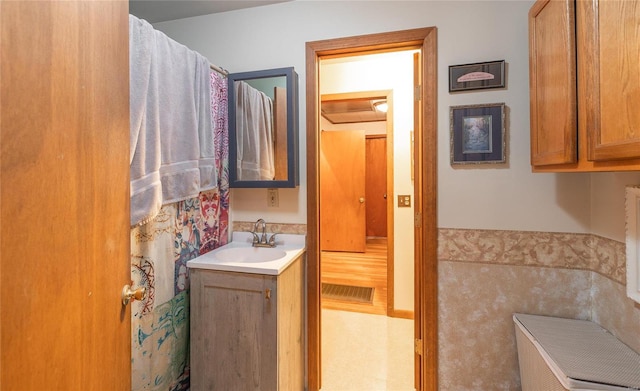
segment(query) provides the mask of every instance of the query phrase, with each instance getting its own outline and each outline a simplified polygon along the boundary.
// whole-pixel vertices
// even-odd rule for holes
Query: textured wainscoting
[[[637,352],[640,352],[640,306],[626,297],[626,287],[598,274],[594,273],[593,277],[592,294],[592,320],[611,332]]]
[[[439,229],[438,258],[442,260],[521,266],[533,266],[588,270],[595,271],[619,283],[625,283],[625,244],[612,240],[589,234],[513,231],[446,229]]]
[[[267,233],[298,234],[307,234],[306,224],[298,224],[278,223],[274,223],[267,221],[266,223]],[[254,230],[254,226],[255,222],[233,221],[232,227],[232,231],[245,232],[249,232]]]
[[[639,350],[640,324],[640,310],[625,296],[625,244],[590,234],[479,230],[439,229],[439,381],[441,390],[520,390],[520,381],[512,313],[518,312],[593,320],[609,330],[634,349]]]

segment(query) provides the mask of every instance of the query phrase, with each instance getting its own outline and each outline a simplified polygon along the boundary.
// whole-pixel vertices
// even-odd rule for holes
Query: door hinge
[[[422,99],[422,92],[421,85],[418,85],[414,86],[414,100],[417,101],[421,101]]]
[[[415,339],[414,342],[415,353],[421,356],[423,355],[422,339]]]
[[[417,212],[414,217],[414,224],[416,228],[420,228],[421,226],[421,213],[419,212]]]

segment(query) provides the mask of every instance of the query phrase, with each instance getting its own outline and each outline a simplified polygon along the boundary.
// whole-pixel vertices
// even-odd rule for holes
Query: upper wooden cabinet
[[[538,0],[529,12],[530,89],[531,121],[531,163],[535,172],[640,170],[640,61],[640,1],[632,0],[608,1],[590,0]]]
[[[576,54],[575,49],[575,4],[571,1],[547,1],[537,1],[529,12],[530,83],[531,127],[531,153],[533,166],[572,163],[577,162]]]

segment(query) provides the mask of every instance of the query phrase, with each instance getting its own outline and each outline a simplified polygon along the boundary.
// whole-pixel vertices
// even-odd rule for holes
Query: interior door
[[[387,162],[386,135],[366,136],[365,160],[366,164],[365,174],[366,224],[366,237],[387,238]]]
[[[366,236],[365,173],[365,138],[364,131],[350,130],[348,131],[321,131],[320,182],[320,232],[321,250],[330,251],[365,252]]]
[[[0,276],[0,390],[130,390],[130,313],[121,303],[121,290],[130,280],[128,174],[129,159],[128,4],[123,1],[67,1],[61,2],[1,1],[0,5],[1,53],[0,134],[0,241],[1,245]]]
[[[437,373],[434,380],[429,380],[429,374],[425,373],[427,368],[423,359],[423,354],[429,341],[422,340],[426,337],[425,328],[429,326],[423,319],[425,307],[429,304],[429,300],[425,300],[425,294],[419,288],[428,274],[425,273],[423,260],[425,256],[424,245],[421,240],[423,228],[416,213],[414,232],[415,241],[414,246],[414,295],[414,336],[415,340],[414,357],[414,382],[416,390],[430,390],[428,386],[430,381],[437,385]],[[414,99],[414,126],[416,139],[413,146],[414,157],[413,162],[415,183],[414,198],[416,210],[423,204],[423,199],[427,194],[422,192],[423,182],[423,168],[422,164],[424,151],[421,147],[423,134],[422,129],[423,117],[422,102],[418,99]],[[422,82],[421,61],[420,53],[415,53],[413,59],[414,75],[414,86],[421,86]]]

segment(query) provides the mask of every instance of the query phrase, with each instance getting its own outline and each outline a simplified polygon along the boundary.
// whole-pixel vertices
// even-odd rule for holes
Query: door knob
[[[364,197],[360,197],[359,200],[360,203],[364,203],[365,202],[365,198]]]
[[[143,300],[146,296],[146,288],[144,287],[139,288],[132,290],[130,285],[125,285],[122,290],[122,302],[124,306],[128,305],[130,301]]]

